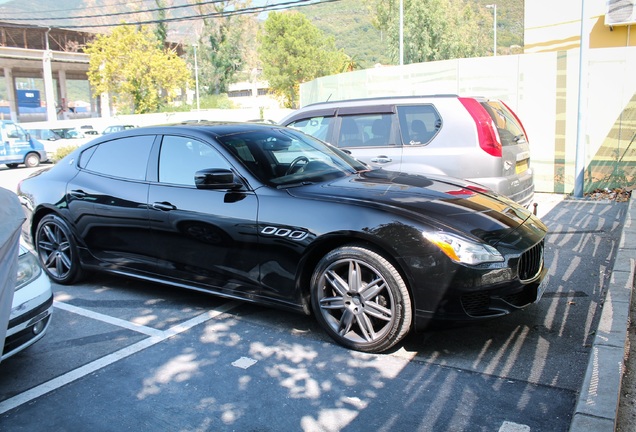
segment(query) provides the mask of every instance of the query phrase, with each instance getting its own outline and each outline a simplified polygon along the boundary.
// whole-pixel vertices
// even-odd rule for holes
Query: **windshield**
[[[217,138],[219,142],[234,154],[252,174],[264,183],[276,187],[285,187],[330,180],[369,169],[368,167],[345,153],[312,137],[291,129],[273,128],[228,135]]]

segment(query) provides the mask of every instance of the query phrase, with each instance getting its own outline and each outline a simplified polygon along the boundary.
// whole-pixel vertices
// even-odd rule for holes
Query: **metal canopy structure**
[[[81,52],[82,48],[96,36],[93,34],[60,29],[52,29],[36,26],[27,26],[0,22],[0,60],[2,65],[0,72],[6,82],[7,94],[10,116],[13,121],[19,121],[19,109],[17,102],[15,87],[15,78],[40,78],[44,80],[45,87],[47,115],[48,120],[57,119],[58,106],[62,105],[61,100],[68,100],[66,92],[66,80],[87,80],[89,61],[88,55]],[[55,79],[57,83],[57,94],[60,100],[56,101],[54,87]]]

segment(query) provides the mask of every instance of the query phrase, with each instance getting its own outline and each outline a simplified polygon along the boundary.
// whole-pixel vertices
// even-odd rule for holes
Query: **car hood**
[[[290,194],[300,197],[346,202],[368,207],[372,207],[418,220],[436,229],[450,229],[471,234],[493,245],[502,241],[515,242],[518,237],[514,233],[524,232],[533,231],[535,235],[530,237],[541,239],[548,230],[543,223],[527,209],[503,196],[499,195],[476,184],[449,177],[416,175],[379,170],[373,170],[330,182],[289,189]]]

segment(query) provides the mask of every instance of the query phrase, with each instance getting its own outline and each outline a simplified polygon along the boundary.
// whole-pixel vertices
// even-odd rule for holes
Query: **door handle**
[[[71,190],[69,193],[72,197],[80,199],[83,198],[85,198],[87,194],[82,190]]]
[[[371,159],[371,162],[378,163],[387,163],[392,162],[392,159],[384,155],[380,155]]]
[[[155,202],[150,206],[154,209],[162,211],[168,211],[175,210],[178,208],[177,207],[168,202]]]

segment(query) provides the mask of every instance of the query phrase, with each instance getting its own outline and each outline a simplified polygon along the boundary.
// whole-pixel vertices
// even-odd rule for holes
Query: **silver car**
[[[356,158],[373,167],[381,167],[387,170],[423,174],[440,174],[469,180],[508,197],[527,207],[531,204],[534,196],[534,184],[530,158],[530,148],[527,136],[520,120],[502,101],[476,97],[462,97],[454,95],[435,95],[348,100],[312,104],[294,112],[281,121],[282,125],[293,127],[350,152]]]
[[[53,307],[53,295],[49,279],[42,270],[35,256],[20,244],[18,263],[18,271],[8,327],[5,342],[0,360],[3,361],[28,347],[43,337],[49,325]]]

